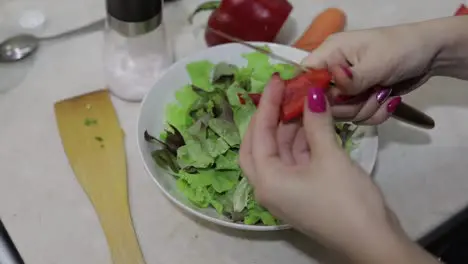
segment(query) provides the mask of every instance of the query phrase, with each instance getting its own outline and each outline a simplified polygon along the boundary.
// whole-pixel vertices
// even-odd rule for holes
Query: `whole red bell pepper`
[[[199,6],[190,17],[188,21],[191,21],[194,15],[201,11],[210,10],[214,10],[209,18],[208,23],[209,27],[246,41],[253,41],[274,42],[276,36],[289,16],[293,8],[291,4],[286,0],[224,0],[220,1],[213,1],[207,2]],[[212,46],[232,42],[216,34],[209,30],[205,30],[205,39],[208,46]]]
[[[461,4],[459,8],[457,10],[455,14],[455,16],[468,15],[468,9],[465,4]]]
[[[311,70],[301,74],[292,79],[285,81],[285,88],[281,110],[281,115],[280,117],[281,121],[286,122],[296,119],[302,116],[305,98],[307,97],[308,91],[311,87],[327,89],[329,88],[332,77],[328,70]],[[258,105],[261,95],[257,93],[250,93],[249,96],[255,105]],[[245,104],[245,99],[239,94],[239,99],[241,104]]]

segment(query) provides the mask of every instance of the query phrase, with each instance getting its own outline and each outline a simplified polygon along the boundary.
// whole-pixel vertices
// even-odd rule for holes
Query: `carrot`
[[[311,51],[315,49],[324,42],[326,38],[333,34],[338,32],[343,31],[346,25],[346,17],[345,13],[341,10],[337,8],[328,8],[317,16],[312,22],[307,29],[297,41],[293,45],[294,47],[308,51]]]

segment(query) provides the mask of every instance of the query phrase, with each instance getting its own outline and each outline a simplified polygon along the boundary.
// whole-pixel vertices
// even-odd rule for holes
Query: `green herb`
[[[95,139],[96,140],[100,142],[102,142],[104,139],[102,137],[96,136]]]
[[[84,121],[84,124],[87,126],[97,125],[98,122],[97,119],[90,118],[86,118]]]

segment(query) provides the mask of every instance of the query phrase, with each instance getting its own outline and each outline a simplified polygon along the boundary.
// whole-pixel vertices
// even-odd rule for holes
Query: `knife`
[[[393,113],[392,117],[403,122],[426,129],[430,129],[434,128],[435,124],[434,120],[431,117],[417,109],[402,102]],[[267,49],[254,45],[225,33],[207,26],[207,29],[220,36],[232,42],[237,43],[264,54],[270,57],[291,65],[299,69],[304,72],[311,70],[303,65],[274,53]]]

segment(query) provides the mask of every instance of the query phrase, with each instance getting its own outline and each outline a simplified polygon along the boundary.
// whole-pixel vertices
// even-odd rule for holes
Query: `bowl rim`
[[[143,107],[148,99],[150,93],[156,87],[158,82],[169,72],[180,66],[181,64],[185,65],[193,60],[194,57],[205,53],[212,52],[217,49],[223,49],[228,46],[242,45],[238,43],[228,43],[206,48],[182,58],[174,63],[163,72],[155,83],[144,97],[139,107],[138,115],[138,119],[136,123],[136,138],[139,154],[147,175],[152,179],[162,192],[167,199],[180,208],[184,210],[193,216],[199,217],[205,221],[217,224],[221,226],[247,231],[279,231],[293,228],[289,224],[285,224],[272,226],[256,225],[250,225],[231,222],[210,216],[196,210],[186,205],[170,194],[159,182],[153,174],[145,161],[143,154],[143,149],[140,143],[140,139],[139,128],[142,121]],[[278,47],[306,52],[296,48],[286,45],[276,43],[258,42],[247,42],[254,45],[267,45],[271,47]],[[375,159],[372,163],[375,164]]]

